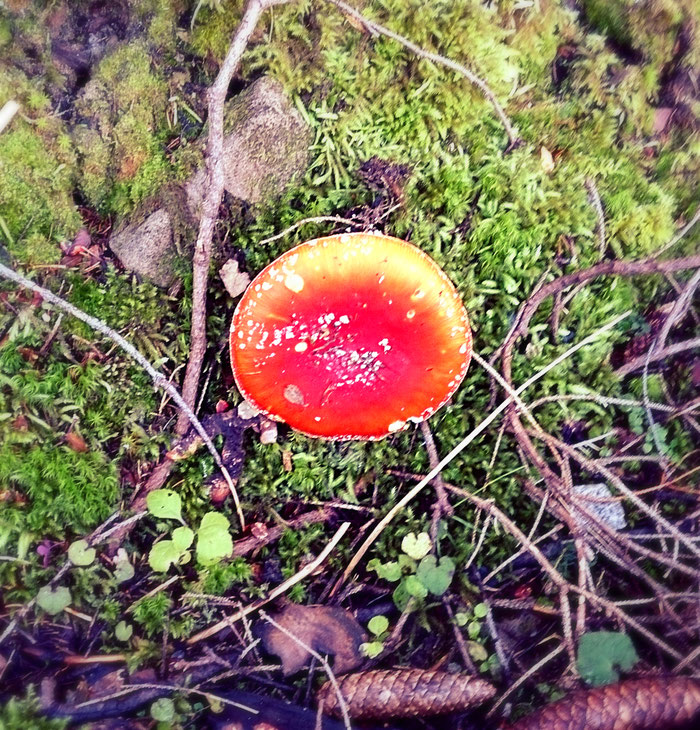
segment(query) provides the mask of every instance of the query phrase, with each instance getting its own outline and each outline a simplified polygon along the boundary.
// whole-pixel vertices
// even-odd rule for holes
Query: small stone
[[[245,399],[243,402],[238,405],[237,410],[238,416],[243,420],[249,420],[253,418],[259,414],[259,410]]]
[[[276,443],[278,433],[277,424],[273,421],[264,418],[261,423],[260,432],[260,442],[266,445]]]
[[[176,256],[173,244],[173,232],[170,214],[164,209],[158,209],[140,224],[130,224],[114,234],[108,244],[126,269],[147,278],[157,285],[163,287],[169,286],[175,278],[174,264]]]

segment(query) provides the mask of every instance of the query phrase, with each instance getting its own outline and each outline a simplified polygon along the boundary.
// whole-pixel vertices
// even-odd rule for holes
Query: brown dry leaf
[[[281,613],[273,617],[276,622],[300,640],[322,655],[328,654],[334,656],[333,668],[335,673],[340,674],[347,672],[358,666],[363,660],[360,650],[360,645],[367,641],[367,635],[351,613],[341,608],[316,605],[308,606],[289,604]],[[294,640],[273,626],[261,623],[260,632],[266,651],[281,658],[284,676],[293,674],[300,670],[310,658],[310,654]]]
[[[239,270],[238,262],[234,259],[229,259],[220,269],[219,274],[229,295],[233,298],[237,297],[245,291],[250,283],[250,278],[248,274]]]
[[[66,434],[65,439],[66,445],[74,451],[83,453],[88,451],[88,446],[84,439],[76,432],[73,431]]]

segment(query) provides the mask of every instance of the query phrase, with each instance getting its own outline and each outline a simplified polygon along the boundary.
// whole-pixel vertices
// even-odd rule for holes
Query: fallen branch
[[[209,269],[211,260],[213,235],[224,190],[224,105],[231,80],[239,65],[242,56],[261,15],[266,9],[283,3],[288,0],[249,0],[244,13],[216,79],[208,92],[207,180],[201,211],[200,223],[193,258],[193,283],[190,352],[182,388],[184,401],[190,409],[194,407],[202,365],[207,346],[206,327],[207,306],[206,299]],[[183,435],[188,428],[186,412],[184,408],[176,427],[177,434]],[[243,524],[243,517],[239,514],[239,518]]]
[[[623,377],[630,374],[636,370],[642,368],[648,363],[656,362],[681,353],[700,347],[700,337],[680,342],[657,351],[637,357],[614,371],[614,374],[619,377]]]
[[[187,423],[192,425],[200,436],[225,479],[233,497],[242,529],[244,525],[244,520],[237,492],[232,479],[211,439],[190,406],[185,402],[176,387],[143,356],[136,348],[117,332],[100,320],[86,313],[47,289],[42,287],[6,266],[0,263],[0,276],[14,282],[39,294],[43,299],[89,325],[90,327],[104,335],[116,344],[147,372],[156,386],[168,393],[182,411]]]
[[[386,36],[404,46],[417,56],[446,67],[465,77],[469,82],[478,87],[485,97],[490,103],[503,124],[509,140],[507,152],[520,145],[522,141],[493,92],[483,79],[461,64],[439,54],[428,51],[395,32],[369,19],[353,7],[340,0],[324,0],[338,8],[345,14],[353,18],[374,34]]]

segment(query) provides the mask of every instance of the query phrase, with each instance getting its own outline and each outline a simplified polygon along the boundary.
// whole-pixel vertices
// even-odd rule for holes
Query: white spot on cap
[[[262,288],[265,292],[266,291],[272,288],[272,284],[270,282],[266,281],[262,283]]]
[[[285,399],[294,404],[300,405],[304,405],[304,397],[302,392],[299,387],[293,384],[290,384],[285,387],[284,391],[284,395]]]
[[[466,353],[467,349],[467,344],[465,343],[463,343],[460,348],[459,351],[460,354],[462,354]]]
[[[301,353],[305,352],[308,348],[308,344],[307,343],[302,341],[297,343],[294,348],[296,352]]]
[[[411,296],[411,300],[414,301],[420,300],[420,299],[424,298],[426,294],[424,290],[423,290],[419,288],[415,290]]]
[[[300,275],[293,273],[289,273],[284,280],[284,284],[287,288],[296,293],[300,292],[304,287],[304,279]]]
[[[388,433],[394,433],[403,429],[406,425],[405,421],[397,420],[388,425]]]
[[[406,314],[406,318],[409,319],[409,320],[414,318],[416,314],[415,310],[411,309]]]

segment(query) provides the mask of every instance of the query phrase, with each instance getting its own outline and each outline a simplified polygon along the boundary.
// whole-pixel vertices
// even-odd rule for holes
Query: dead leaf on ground
[[[229,259],[220,269],[219,274],[229,295],[233,298],[237,297],[245,291],[250,283],[250,278],[247,273],[239,271],[238,262],[234,259]]]
[[[367,635],[351,613],[341,608],[320,606],[302,606],[290,603],[280,614],[273,617],[276,622],[300,640],[322,655],[334,655],[333,669],[335,673],[340,674],[350,671],[360,665],[363,660],[360,650],[360,645],[367,641]],[[259,633],[262,638],[266,651],[281,658],[284,676],[296,673],[306,664],[310,657],[310,653],[291,638],[275,627],[264,622],[259,623]]]

